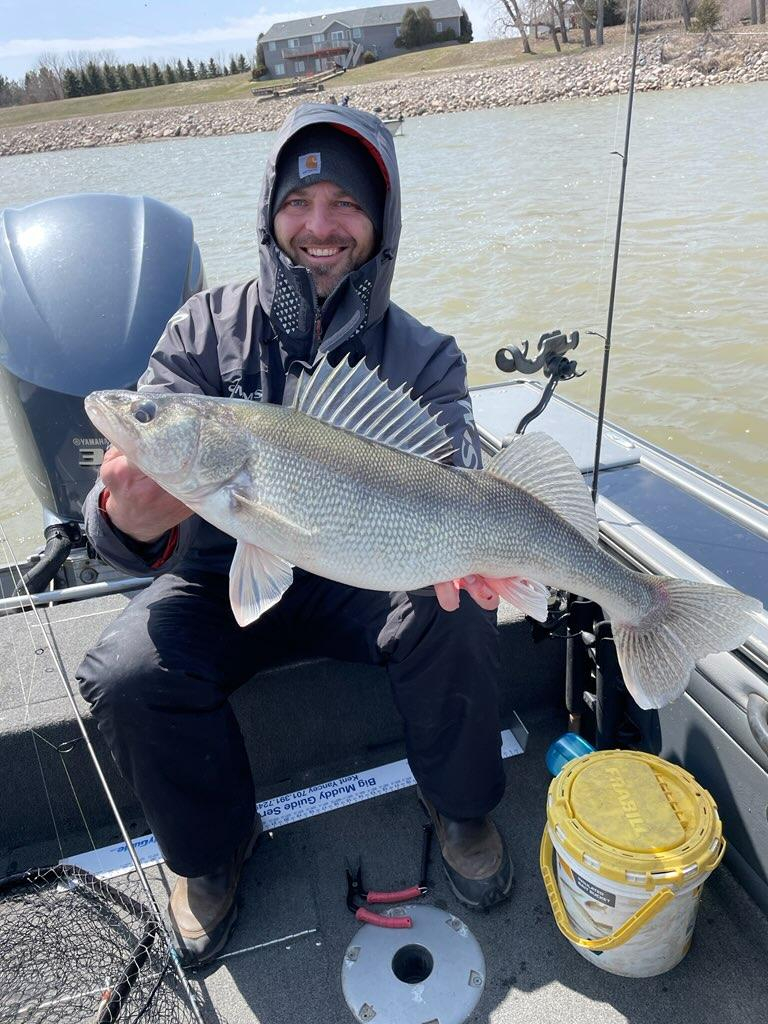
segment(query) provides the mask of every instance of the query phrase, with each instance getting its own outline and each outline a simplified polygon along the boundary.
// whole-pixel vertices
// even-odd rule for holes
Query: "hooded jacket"
[[[258,214],[259,277],[244,284],[226,285],[197,293],[170,319],[138,384],[140,391],[189,392],[285,404],[291,402],[299,375],[327,355],[334,363],[344,357],[362,358],[393,386],[408,383],[417,397],[427,401],[453,439],[457,465],[480,466],[480,449],[467,387],[466,362],[454,339],[420,323],[389,299],[401,227],[400,185],[393,136],[377,117],[354,108],[308,103],[293,110],[280,129],[265,171]],[[366,263],[348,274],[320,306],[309,270],[294,264],[276,245],[271,226],[271,208],[278,154],[289,139],[304,127],[324,121],[356,135],[376,159],[387,185],[379,250]],[[84,503],[85,532],[100,556],[113,565],[134,575],[156,575],[167,570],[228,572],[236,541],[194,515],[151,545],[138,543],[113,527],[100,505],[104,485],[99,479]]]

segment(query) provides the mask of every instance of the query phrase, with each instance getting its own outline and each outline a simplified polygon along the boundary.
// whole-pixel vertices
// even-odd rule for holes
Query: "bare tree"
[[[496,20],[496,27],[501,30],[501,34],[508,33],[511,28],[515,28],[521,39],[524,52],[528,54],[533,54],[526,29],[526,23],[517,0],[496,0],[502,8]]]
[[[595,27],[595,22],[591,15],[589,14],[581,0],[573,0],[574,4],[578,10],[581,16],[582,25],[582,29],[584,37],[584,46],[589,48],[592,44],[591,33],[591,28]]]
[[[604,26],[604,0],[597,0],[596,21],[596,46],[602,46],[604,42],[603,34]]]
[[[64,95],[63,80],[67,65],[63,58],[56,51],[44,51],[38,56],[35,68],[40,76],[45,80],[48,91],[52,93],[48,99],[61,99]]]

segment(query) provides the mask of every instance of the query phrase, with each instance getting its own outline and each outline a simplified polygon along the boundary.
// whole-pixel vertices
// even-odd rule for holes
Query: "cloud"
[[[29,38],[0,41],[0,57],[14,57],[35,56],[43,51],[64,52],[68,51],[141,50],[149,48],[214,44],[251,38],[254,44],[259,33],[267,30],[275,21],[290,20],[311,16],[317,12],[292,11],[288,13],[259,13],[249,17],[237,19],[226,19],[223,25],[163,35],[157,34],[149,36],[131,35],[101,36],[77,38]]]

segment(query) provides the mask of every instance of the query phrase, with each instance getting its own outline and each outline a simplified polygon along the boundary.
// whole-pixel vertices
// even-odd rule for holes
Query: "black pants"
[[[124,777],[132,786],[171,869],[185,876],[203,875],[226,861],[252,825],[256,798],[243,738],[227,697],[260,670],[288,654],[309,654],[387,666],[396,705],[403,719],[409,764],[423,791],[441,812],[452,818],[476,817],[488,812],[502,799],[504,780],[500,753],[497,684],[501,664],[495,614],[482,611],[465,593],[458,611],[444,613],[433,596],[363,591],[299,572],[280,602],[249,627],[240,629],[230,611],[227,576],[196,572],[183,575],[164,574],[133,599],[86,656],[77,673],[81,689]]]

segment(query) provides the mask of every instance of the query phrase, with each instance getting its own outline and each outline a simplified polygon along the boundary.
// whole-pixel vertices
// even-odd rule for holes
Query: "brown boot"
[[[514,876],[514,869],[504,839],[489,816],[463,820],[453,820],[441,815],[419,790],[419,799],[430,816],[441,848],[444,871],[453,893],[464,905],[478,909],[486,909],[509,898]]]
[[[202,965],[211,959],[225,947],[237,917],[236,896],[243,866],[250,855],[262,831],[261,821],[258,815],[253,832],[243,841],[227,864],[208,874],[191,878],[179,877],[172,892],[168,906],[168,914],[171,926],[176,937],[181,961],[184,966]]]

